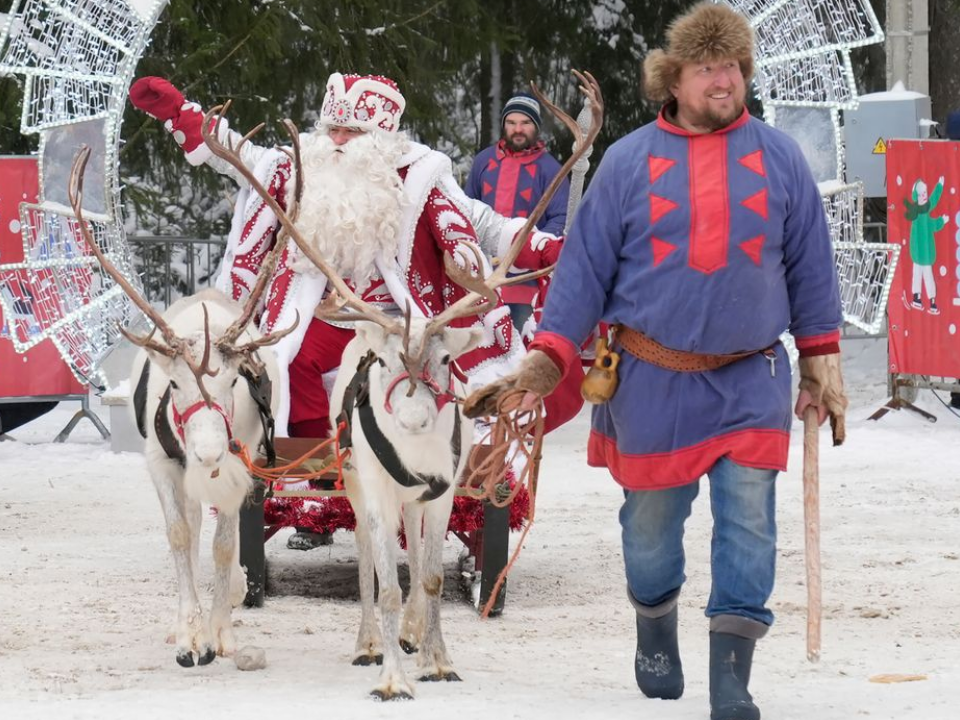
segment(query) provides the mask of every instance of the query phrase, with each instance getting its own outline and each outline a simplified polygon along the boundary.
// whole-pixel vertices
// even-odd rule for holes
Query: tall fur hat
[[[650,100],[663,103],[673,98],[670,88],[678,80],[683,64],[729,57],[738,59],[744,79],[748,84],[752,77],[754,68],[753,51],[753,31],[745,17],[728,6],[707,0],[697,4],[686,13],[672,22],[666,33],[667,43],[666,50],[657,49],[648,53],[643,65],[644,93]]]

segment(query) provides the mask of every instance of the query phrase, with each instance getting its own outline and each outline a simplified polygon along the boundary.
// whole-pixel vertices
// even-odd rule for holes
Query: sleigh
[[[320,447],[323,441],[313,438],[275,438],[274,443],[277,456],[275,465],[286,465],[306,457],[302,465],[291,469],[291,474],[315,474],[316,468],[331,468],[308,483],[309,487],[291,489],[259,479],[240,514],[240,564],[246,568],[248,590],[244,603],[247,607],[263,607],[265,600],[267,566],[265,543],[282,529],[292,527],[301,528],[320,533],[331,533],[341,530],[352,532],[355,526],[353,511],[344,491],[337,487],[338,477],[333,456],[328,447]],[[458,488],[447,532],[457,537],[466,549],[465,559],[473,558],[475,571],[479,574],[479,607],[483,608],[490,599],[497,579],[508,561],[509,532],[520,530],[526,520],[529,499],[526,488],[521,488],[511,505],[497,508],[493,503],[476,499],[468,488]],[[505,601],[505,585],[500,588],[490,614],[501,614]],[[474,465],[478,465],[489,450],[488,446],[478,445],[473,448]],[[262,467],[267,461],[261,458],[254,463]]]

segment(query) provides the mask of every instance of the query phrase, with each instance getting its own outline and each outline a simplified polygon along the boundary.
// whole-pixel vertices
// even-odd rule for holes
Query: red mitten
[[[564,238],[552,240],[548,240],[541,249],[541,267],[548,267],[557,263],[563,244]]]
[[[203,164],[212,154],[204,142],[201,134],[203,111],[199,104],[186,101],[181,92],[164,78],[147,76],[138,80],[130,88],[129,95],[132,105],[164,123],[164,127],[173,134],[174,139],[182,148],[188,161],[193,165]]]
[[[548,233],[536,231],[531,232],[528,242],[520,252],[512,267],[522,270],[537,270],[545,268],[556,263],[562,248],[564,238],[555,236]]]

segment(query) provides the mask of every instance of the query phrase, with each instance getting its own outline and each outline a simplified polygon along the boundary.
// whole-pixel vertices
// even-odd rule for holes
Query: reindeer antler
[[[181,351],[183,341],[176,335],[157,310],[149,304],[106,256],[95,239],[83,216],[82,205],[84,173],[92,150],[84,144],[77,155],[72,166],[68,192],[68,196],[82,234],[92,252],[103,268],[142,312],[154,323],[154,328],[147,336],[138,336],[120,327],[121,333],[133,343],[173,358]],[[154,340],[153,336],[159,328],[164,344]]]
[[[399,322],[378,308],[363,301],[306,240],[297,228],[293,219],[268,192],[242,160],[239,151],[246,142],[258,132],[262,126],[255,128],[247,134],[235,149],[229,140],[226,146],[219,138],[219,119],[227,106],[216,106],[206,113],[202,127],[203,138],[212,152],[235,168],[274,213],[287,235],[292,238],[299,249],[328,279],[339,298],[323,304],[328,308],[336,304],[336,311],[346,306],[356,311],[359,317],[379,324],[389,332],[398,334],[402,332]],[[302,184],[302,172],[299,154],[298,130],[292,121],[285,120],[284,125],[290,137],[294,150],[293,154],[287,152],[294,162],[298,183],[298,198]],[[215,115],[218,119],[211,133],[210,124]]]
[[[182,351],[182,357],[195,376],[202,397],[207,407],[212,407],[213,401],[203,382],[203,376],[214,377],[219,374],[219,369],[211,370],[209,366],[211,347],[211,342],[209,326],[209,315],[206,303],[201,303],[204,317],[204,348],[201,361],[196,363],[190,352]]]
[[[203,382],[203,376],[215,377],[220,369],[212,370],[209,365],[212,341],[210,335],[208,310],[206,304],[202,304],[204,316],[204,346],[201,358],[198,364],[187,347],[187,343],[175,333],[159,312],[138,292],[109,259],[98,244],[83,215],[82,202],[85,170],[91,153],[90,147],[83,145],[77,155],[72,166],[68,191],[68,195],[82,235],[103,269],[114,280],[141,311],[153,322],[155,326],[147,336],[136,335],[121,327],[120,332],[132,343],[172,358],[181,356],[196,377],[199,389],[206,404],[211,407],[212,399]],[[226,354],[249,354],[260,347],[274,343],[292,331],[299,321],[299,314],[291,327],[265,336],[239,347],[233,343],[249,322],[277,262],[280,252],[276,247],[268,257],[258,276],[256,284],[240,316],[215,343],[220,351]],[[152,338],[159,329],[163,338],[162,343]]]

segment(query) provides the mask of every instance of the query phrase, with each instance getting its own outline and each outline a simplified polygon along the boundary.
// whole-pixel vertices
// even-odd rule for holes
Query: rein
[[[525,390],[515,389],[503,394],[499,400],[496,419],[489,433],[476,444],[489,444],[491,450],[481,462],[475,462],[475,454],[471,454],[462,485],[468,496],[478,500],[490,502],[494,506],[500,508],[510,505],[523,486],[527,486],[529,501],[527,520],[510,559],[498,576],[489,598],[481,613],[481,618],[487,618],[509,573],[518,557],[525,539],[535,520],[535,504],[540,462],[542,455],[544,424],[542,401],[531,411],[519,413],[518,409],[525,394]],[[508,471],[519,458],[524,464],[518,478],[511,484],[507,478]]]

